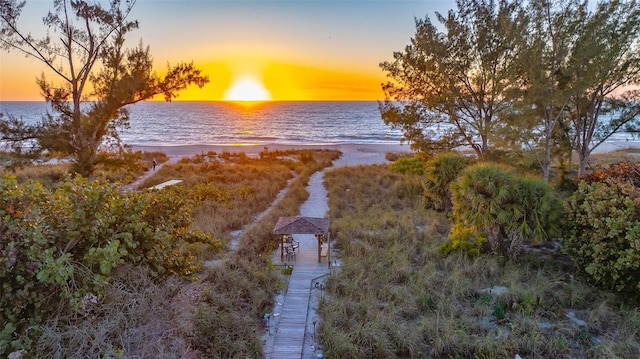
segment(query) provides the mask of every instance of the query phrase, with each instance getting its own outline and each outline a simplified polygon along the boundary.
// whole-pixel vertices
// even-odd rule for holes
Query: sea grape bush
[[[199,266],[187,249],[187,244],[197,242],[217,244],[211,235],[189,229],[192,220],[190,206],[182,199],[165,192],[119,193],[115,187],[103,181],[97,180],[89,182],[81,178],[63,181],[54,191],[45,190],[37,181],[18,184],[14,177],[4,176],[0,180],[0,324],[0,355],[5,355],[9,349],[14,350],[29,346],[30,340],[36,335],[38,324],[60,306],[82,307],[90,297],[99,300],[113,269],[126,263],[148,267],[153,276],[158,278],[174,274],[187,275],[198,270]]]
[[[638,165],[620,164],[610,167],[611,173],[603,169],[589,175],[579,183],[578,188],[565,203],[567,218],[567,223],[561,244],[563,252],[570,256],[576,265],[594,282],[602,287],[621,292],[640,299],[640,190],[638,190]]]
[[[449,238],[451,242],[444,243],[441,248],[445,253],[454,249],[461,249],[473,254],[483,250],[489,250],[494,253],[514,257],[519,254],[526,243],[548,240],[559,233],[559,223],[562,206],[553,190],[541,180],[516,176],[503,166],[490,163],[481,163],[469,167],[462,172],[460,176],[452,185],[453,210],[452,215],[453,223]]]

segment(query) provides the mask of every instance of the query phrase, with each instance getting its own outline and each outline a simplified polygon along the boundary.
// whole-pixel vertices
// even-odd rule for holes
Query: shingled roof
[[[329,220],[324,218],[310,217],[296,216],[294,217],[280,217],[275,226],[273,232],[275,234],[324,234],[328,232],[329,224]]]

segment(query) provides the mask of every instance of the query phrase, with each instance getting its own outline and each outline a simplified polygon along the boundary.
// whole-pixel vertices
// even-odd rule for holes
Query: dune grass
[[[152,167],[152,162],[154,158],[158,163],[162,163],[168,160],[168,156],[163,152],[156,151],[150,152],[132,151],[126,152],[126,151],[119,154],[104,152],[100,153],[99,157],[100,163],[95,167],[94,176],[97,178],[102,178],[111,183],[128,183]],[[47,164],[35,164],[16,168],[4,167],[0,166],[0,174],[5,173],[15,176],[19,183],[29,180],[37,181],[43,184],[47,188],[54,188],[69,172],[71,165],[70,163]],[[13,158],[10,152],[0,151],[0,162],[9,161]],[[46,160],[49,158],[44,158],[41,160]]]
[[[247,222],[239,239],[238,249],[222,259],[221,263],[206,270],[203,282],[204,288],[202,300],[197,304],[193,323],[194,331],[190,343],[203,357],[228,358],[262,358],[262,345],[260,338],[264,328],[261,319],[264,313],[271,310],[276,292],[284,286],[280,279],[280,273],[270,260],[271,254],[277,245],[277,239],[272,233],[273,227],[280,216],[292,216],[297,214],[299,206],[309,197],[306,188],[310,175],[329,165],[339,154],[334,151],[313,152],[313,161],[308,156],[304,166],[298,168],[299,172],[289,185],[285,196],[259,220],[254,222]]]
[[[421,202],[421,186],[415,177],[390,172],[385,165],[368,167],[332,169],[324,176],[329,195],[332,235],[337,241],[343,263],[341,273],[327,281],[327,293],[319,308],[322,318],[320,331],[325,358],[513,358],[517,353],[524,358],[631,358],[640,356],[640,314],[635,306],[622,298],[596,289],[579,278],[569,264],[540,248],[530,251],[516,261],[490,256],[467,257],[459,253],[446,256],[436,249],[446,238],[448,222],[441,214],[425,210]]]
[[[136,267],[122,267],[105,288],[106,296],[97,302],[78,309],[61,308],[58,316],[45,322],[40,339],[29,354],[44,358],[84,358],[88,357],[121,358],[127,357],[166,358],[262,358],[261,335],[263,331],[262,315],[271,309],[276,292],[282,288],[281,273],[270,261],[272,251],[278,243],[271,232],[279,216],[297,214],[298,206],[309,196],[305,188],[311,174],[331,164],[340,154],[335,151],[305,151],[265,156],[261,159],[230,155],[222,162],[211,163],[196,157],[165,168],[152,181],[161,182],[178,174],[185,175],[188,185],[165,189],[183,198],[189,197],[195,213],[196,227],[226,238],[233,229],[244,229],[236,251],[222,252],[218,249],[201,248],[200,259],[215,261],[191,278],[171,278],[167,281],[152,280],[152,276]],[[280,202],[257,222],[254,216],[270,207],[277,194],[285,188],[289,188]]]

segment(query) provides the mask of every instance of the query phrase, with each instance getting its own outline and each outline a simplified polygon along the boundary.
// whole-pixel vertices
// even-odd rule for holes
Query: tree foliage
[[[457,178],[463,170],[468,164],[467,159],[460,155],[452,153],[445,153],[436,156],[425,163],[425,172],[426,178],[424,182],[425,192],[425,196],[435,210],[447,212],[451,212],[452,204],[451,185]]]
[[[587,2],[580,0],[555,1],[537,0],[528,3],[529,31],[517,60],[523,71],[523,80],[527,85],[514,95],[514,105],[517,109],[517,115],[510,118],[509,127],[504,134],[510,139],[508,150],[519,153],[526,151],[533,151],[546,183],[551,176],[552,158],[570,153],[570,143],[566,130],[569,124],[568,108],[570,101],[571,87],[562,76],[569,63],[571,45],[575,42],[578,35],[577,28],[587,15]]]
[[[97,151],[105,142],[116,145],[120,144],[118,129],[128,126],[129,116],[126,106],[161,94],[168,101],[176,97],[179,91],[192,84],[202,87],[209,79],[191,64],[184,63],[168,68],[164,77],[155,73],[149,48],[141,45],[129,48],[125,46],[126,35],[138,27],[138,22],[127,19],[136,1],[128,1],[123,5],[120,0],[110,0],[108,6],[85,1],[67,0],[54,0],[54,11],[48,13],[43,20],[48,35],[38,39],[19,27],[18,20],[25,3],[14,0],[0,1],[0,43],[5,50],[20,52],[43,63],[54,75],[57,81],[47,79],[44,74],[36,81],[52,110],[37,124],[31,125],[13,117],[0,120],[0,131],[3,140],[9,142],[17,154],[29,157],[46,150],[73,156],[75,160],[74,171],[86,177],[91,175],[97,160]],[[51,37],[51,33],[56,33],[57,39]]]
[[[199,265],[187,249],[187,244],[197,242],[216,244],[210,235],[189,229],[191,222],[190,206],[182,199],[165,192],[157,193],[146,192],[120,194],[115,187],[98,180],[90,182],[80,178],[62,183],[55,191],[47,191],[39,183],[31,182],[19,185],[13,177],[0,177],[0,283],[0,321],[4,327],[0,329],[0,348],[18,349],[29,344],[28,340],[36,334],[39,323],[59,306],[82,306],[92,298],[99,300],[113,269],[127,263],[147,267],[155,278],[175,274],[187,275],[195,272]]]
[[[591,152],[614,134],[623,131],[635,133],[640,119],[640,92],[632,86],[640,84],[640,5],[636,0],[603,2],[592,8],[584,0],[536,0],[528,2],[526,8],[520,1],[460,0],[447,16],[436,14],[439,24],[433,24],[429,18],[416,20],[416,34],[402,52],[395,52],[393,61],[383,62],[380,66],[391,80],[382,86],[387,99],[378,105],[384,122],[401,129],[413,148],[426,153],[445,151],[462,146],[473,149],[479,157],[487,159],[496,150],[518,154],[522,159],[527,151],[536,156],[546,182],[550,178],[552,163],[570,164],[572,149],[578,152],[580,173],[584,173]]]
[[[640,91],[624,88],[631,85],[640,83],[640,4],[636,1],[616,1],[599,2],[596,10],[580,24],[578,36],[571,49],[571,58],[567,70],[563,75],[572,86],[571,106],[572,134],[573,148],[577,151],[579,158],[579,174],[585,174],[591,152],[612,135],[622,130],[636,131],[636,127],[640,120]]]
[[[403,52],[394,52],[394,61],[381,63],[381,67],[391,80],[382,86],[387,99],[379,106],[385,123],[402,128],[405,137],[415,149],[426,153],[466,146],[472,147],[480,158],[486,156],[497,129],[501,126],[500,114],[510,109],[505,93],[519,85],[516,81],[514,61],[520,38],[524,33],[524,18],[518,2],[474,0],[459,0],[457,4],[457,12],[452,10],[446,15],[437,14],[437,21],[445,28],[444,32],[428,18],[416,21],[416,34]]]

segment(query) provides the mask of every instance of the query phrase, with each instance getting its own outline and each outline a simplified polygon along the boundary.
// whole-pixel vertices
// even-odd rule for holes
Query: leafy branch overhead
[[[25,3],[12,0],[2,0],[0,4],[0,44],[5,51],[18,51],[45,64],[55,80],[49,79],[43,74],[36,80],[44,97],[51,107],[50,111],[38,124],[30,125],[10,116],[0,119],[0,131],[3,140],[9,142],[17,153],[27,155],[49,150],[75,157],[74,171],[84,176],[90,176],[98,160],[97,151],[104,143],[121,145],[117,130],[128,126],[129,114],[126,106],[160,95],[168,102],[177,97],[179,92],[190,85],[204,86],[209,80],[193,63],[182,63],[168,68],[164,77],[154,71],[150,49],[140,42],[138,46],[129,48],[125,46],[125,39],[129,32],[138,27],[138,21],[128,19],[135,1],[111,0],[107,6],[82,1],[60,0],[53,1],[54,8],[42,19],[48,34],[38,39],[19,27],[18,20]]]

